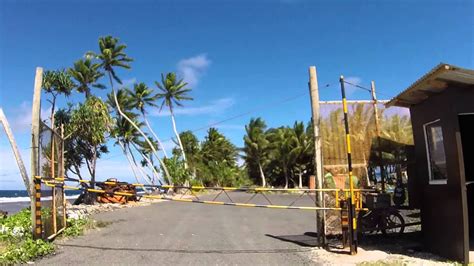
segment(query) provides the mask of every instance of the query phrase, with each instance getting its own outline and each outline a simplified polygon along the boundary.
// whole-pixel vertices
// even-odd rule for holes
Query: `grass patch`
[[[45,255],[52,253],[54,250],[54,245],[49,242],[41,240],[33,240],[31,232],[32,225],[31,224],[31,213],[29,209],[25,209],[16,214],[0,219],[0,264],[9,264],[24,263]]]
[[[0,218],[0,265],[19,264],[29,262],[54,252],[55,248],[54,244],[50,242],[41,240],[33,240],[32,236],[31,213],[29,209],[24,209],[16,214],[4,218]],[[96,228],[102,228],[110,224],[110,222],[96,221],[89,218],[83,219],[67,219],[68,226],[59,237],[63,238],[76,237],[84,234],[85,231]]]
[[[97,228],[102,228],[108,226],[112,222],[98,221],[89,218],[85,218],[83,219],[69,219],[67,220],[68,226],[63,232],[60,237],[66,238],[71,237],[75,237],[83,235],[85,231]]]

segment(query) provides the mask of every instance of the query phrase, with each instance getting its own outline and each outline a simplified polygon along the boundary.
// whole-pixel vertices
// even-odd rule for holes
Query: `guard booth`
[[[415,145],[413,154],[415,167],[408,167],[408,172],[410,191],[410,205],[421,209],[422,230],[424,246],[432,252],[447,258],[466,263],[474,261],[474,129],[474,70],[462,68],[447,64],[440,64],[410,86],[389,102],[386,106],[395,106],[406,107],[410,109]]]

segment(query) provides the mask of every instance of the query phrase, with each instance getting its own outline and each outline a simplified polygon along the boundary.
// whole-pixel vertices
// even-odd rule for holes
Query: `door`
[[[462,151],[464,164],[465,177],[467,192],[468,217],[469,221],[469,230],[470,250],[474,250],[474,151],[474,114],[465,114],[463,115],[459,115],[460,134],[461,134]]]

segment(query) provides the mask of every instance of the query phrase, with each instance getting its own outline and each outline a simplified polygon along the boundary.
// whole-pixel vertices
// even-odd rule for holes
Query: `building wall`
[[[441,93],[430,97],[423,102],[410,108],[414,137],[416,166],[414,175],[417,197],[421,212],[423,236],[425,245],[432,251],[446,257],[460,261],[467,261],[469,248],[466,196],[464,181],[464,169],[459,165],[462,165],[462,150],[460,143],[458,113],[474,112],[474,89],[451,87]],[[444,142],[444,147],[446,155],[447,179],[447,184],[429,184],[429,175],[427,153],[425,143],[425,137],[423,125],[440,118]]]

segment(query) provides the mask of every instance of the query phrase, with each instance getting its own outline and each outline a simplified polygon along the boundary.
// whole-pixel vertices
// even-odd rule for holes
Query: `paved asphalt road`
[[[96,215],[94,219],[113,222],[107,227],[91,231],[86,235],[60,243],[56,254],[38,261],[40,265],[61,264],[133,264],[137,265],[150,264],[197,265],[244,265],[267,264],[290,265],[315,264],[309,259],[311,246],[317,242],[314,236],[315,226],[315,211],[253,208],[173,202],[161,202],[150,206],[122,209]],[[298,196],[271,195],[270,198],[274,204],[288,204]],[[251,194],[235,192],[230,195],[235,202],[245,202]],[[306,196],[294,206],[312,206],[313,202]],[[266,204],[262,196],[251,203]]]

